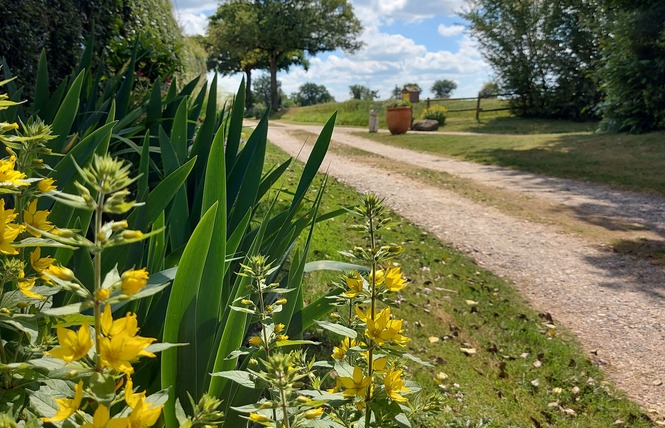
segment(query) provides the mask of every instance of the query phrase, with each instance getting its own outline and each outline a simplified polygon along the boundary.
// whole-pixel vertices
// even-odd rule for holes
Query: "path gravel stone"
[[[381,195],[396,212],[432,233],[442,241],[467,253],[485,268],[514,282],[533,307],[552,316],[574,333],[593,358],[604,367],[608,376],[635,401],[647,409],[665,416],[665,360],[662,349],[665,342],[665,267],[604,249],[578,236],[563,232],[555,226],[531,222],[505,214],[497,209],[465,198],[454,192],[417,181],[398,173],[367,165],[329,152],[322,166],[330,175],[360,191],[370,191]],[[592,214],[602,216],[608,224],[630,224],[652,231],[665,241],[665,200],[649,195],[618,191],[606,187],[524,173],[508,169],[465,162],[393,147],[351,135],[351,129],[336,128],[332,139],[338,144],[349,145],[422,168],[428,168],[505,189],[522,193],[573,209],[581,217]],[[271,123],[269,131],[270,141],[292,155],[305,160],[310,151],[303,138],[292,135],[293,130],[303,130],[319,134],[321,127]]]

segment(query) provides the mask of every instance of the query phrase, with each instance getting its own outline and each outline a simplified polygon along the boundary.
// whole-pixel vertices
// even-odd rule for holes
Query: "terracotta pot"
[[[403,107],[388,107],[386,113],[386,120],[387,126],[391,134],[403,134],[407,132],[410,128],[411,124],[411,106],[405,106]]]

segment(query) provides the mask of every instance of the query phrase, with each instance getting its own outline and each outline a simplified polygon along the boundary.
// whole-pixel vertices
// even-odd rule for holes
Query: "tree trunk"
[[[279,109],[280,102],[279,97],[276,73],[277,75],[277,59],[276,55],[270,54],[270,95],[271,111],[276,113]]]
[[[246,102],[245,107],[248,112],[252,109],[253,105],[253,99],[251,87],[251,70],[253,70],[249,67],[245,69],[246,79],[246,86],[245,90]]]

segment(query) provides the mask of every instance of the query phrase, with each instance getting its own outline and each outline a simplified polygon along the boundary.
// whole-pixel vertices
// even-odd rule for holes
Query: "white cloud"
[[[460,10],[466,1],[462,0],[350,0],[357,12],[362,11],[362,14],[357,14],[362,17],[372,17],[369,21],[389,23],[396,21],[404,21],[410,23],[417,22],[437,16],[452,16]]]
[[[458,35],[464,32],[465,28],[464,26],[460,25],[452,25],[448,26],[443,24],[440,24],[437,29],[439,34],[445,37],[450,37]]]
[[[176,15],[177,21],[186,35],[203,35],[206,33],[208,25],[208,18],[204,12],[195,13],[184,10],[182,10]]]
[[[310,58],[310,68],[307,72],[301,67],[292,67],[288,73],[279,73],[278,77],[282,84],[283,91],[288,95],[297,91],[302,84],[312,82],[325,86],[338,101],[350,99],[349,85],[360,84],[378,91],[381,99],[388,99],[395,85],[402,85],[408,82],[417,82],[424,91],[421,95],[422,99],[433,96],[428,90],[436,80],[449,79],[459,84],[453,96],[474,96],[485,81],[489,80],[490,69],[479,54],[476,44],[466,34],[450,46],[451,39],[437,38],[442,41],[448,40],[447,48],[435,47],[438,42],[430,43],[430,48],[415,41],[406,31],[401,34],[390,34],[381,27],[394,22],[417,23],[427,19],[451,16],[463,6],[465,0],[350,0],[354,6],[354,10],[364,27],[361,38],[365,46],[353,55],[337,52]],[[217,9],[217,2],[198,0],[173,0],[180,23],[188,34],[203,34],[207,25],[207,17]],[[219,83],[225,93],[235,93],[243,75],[220,78]],[[463,33],[464,27],[458,24],[448,25],[441,23],[438,27],[439,34],[449,37]],[[253,73],[254,80],[262,74],[259,70]]]

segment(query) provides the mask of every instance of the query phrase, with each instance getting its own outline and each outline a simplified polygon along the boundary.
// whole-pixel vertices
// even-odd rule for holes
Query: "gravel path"
[[[469,200],[456,193],[419,182],[398,173],[363,164],[329,152],[323,166],[331,175],[360,191],[370,191],[385,197],[387,202],[396,212],[434,234],[441,240],[471,255],[480,265],[514,282],[522,293],[537,310],[549,313],[574,333],[594,359],[604,366],[609,377],[634,400],[646,408],[665,416],[665,359],[661,353],[665,340],[665,268],[602,248],[572,234],[564,233],[555,226],[531,222],[507,215],[495,208]],[[581,219],[587,216],[601,217],[606,225],[627,225],[652,231],[661,240],[665,240],[665,200],[648,195],[616,191],[605,187],[535,175],[497,167],[478,165],[389,146],[351,135],[350,129],[336,128],[333,138],[335,143],[349,145],[419,167],[442,171],[481,183],[521,193],[572,209]],[[269,140],[292,155],[305,159],[309,154],[309,146],[303,147],[303,137],[293,137],[290,130],[304,130],[318,134],[321,127],[271,123],[269,131]]]

